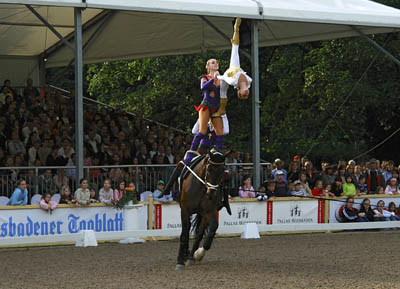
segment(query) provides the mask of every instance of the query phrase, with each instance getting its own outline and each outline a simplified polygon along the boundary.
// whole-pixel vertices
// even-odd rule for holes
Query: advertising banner
[[[219,226],[231,226],[242,225],[247,223],[266,224],[266,209],[267,207],[266,202],[232,202],[230,204],[232,212],[231,216],[227,213],[225,208],[218,212]],[[178,204],[169,204],[165,205],[157,204],[155,207],[155,229],[174,229],[181,228],[180,208]]]
[[[219,226],[234,226],[243,225],[247,223],[255,223],[258,225],[263,225],[267,224],[267,202],[232,202],[230,204],[232,215],[228,214],[224,207],[219,213]]]
[[[171,203],[173,204],[162,204],[164,205],[159,204],[155,205],[155,229],[174,229],[181,228],[181,220],[180,209],[179,204]]]
[[[272,220],[272,224],[276,225],[281,224],[312,224],[323,223],[324,212],[323,201],[317,200],[305,200],[303,201],[278,201],[268,202],[273,204],[268,206],[268,215]]]
[[[340,207],[345,205],[346,199],[335,199],[337,200],[329,201],[330,205],[329,206],[330,210],[329,215],[329,222],[332,223],[339,223],[341,219],[338,215]],[[385,207],[387,208],[390,202],[394,202],[396,204],[396,208],[398,208],[400,204],[400,198],[398,197],[386,197],[389,195],[382,195],[382,197],[380,198],[369,198],[372,208],[375,208],[379,200],[383,200],[385,203]],[[355,198],[354,201],[354,205],[352,206],[358,210],[360,209],[360,205],[362,202],[364,198]],[[368,198],[368,194],[364,197]]]
[[[111,207],[83,207],[81,208],[57,208],[51,214],[41,209],[22,209],[0,210],[0,238],[56,235],[77,233],[81,230],[93,230],[97,232],[105,232],[122,231],[124,228],[124,217],[123,210],[117,210]]]

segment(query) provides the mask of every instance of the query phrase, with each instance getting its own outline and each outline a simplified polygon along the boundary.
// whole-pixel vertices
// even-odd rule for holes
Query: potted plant
[[[134,193],[134,187],[126,187],[125,189],[125,193],[122,198],[115,203],[114,207],[118,209],[122,209],[125,205],[131,205],[139,203]]]

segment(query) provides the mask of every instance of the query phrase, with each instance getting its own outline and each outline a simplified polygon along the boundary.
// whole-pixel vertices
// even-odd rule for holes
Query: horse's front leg
[[[176,269],[176,270],[180,270],[184,269],[184,264],[187,258],[188,254],[189,241],[190,221],[190,214],[185,210],[181,210],[181,217],[182,229],[180,237],[180,244],[177,262]]]
[[[208,218],[204,218],[208,226],[206,226],[206,234],[204,242],[202,247],[196,250],[194,254],[194,259],[197,261],[201,261],[202,259],[205,255],[206,250],[210,250],[212,242],[218,228],[218,222],[216,213],[214,214]]]
[[[200,219],[199,223],[196,229],[196,235],[194,243],[192,249],[189,254],[188,259],[188,261],[192,261],[196,259],[194,259],[194,254],[199,247],[200,243],[203,238],[204,233],[207,226],[207,223],[205,218],[204,218],[200,215],[198,215],[197,218],[201,218]],[[186,264],[187,266],[188,264],[189,266],[190,262]]]

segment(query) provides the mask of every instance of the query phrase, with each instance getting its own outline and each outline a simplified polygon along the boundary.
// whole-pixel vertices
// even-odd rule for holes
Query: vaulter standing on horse
[[[249,94],[249,90],[252,80],[240,67],[239,50],[239,28],[241,23],[241,19],[237,17],[234,27],[234,33],[231,41],[232,45],[230,66],[221,77],[219,70],[219,62],[215,59],[209,59],[206,64],[208,75],[201,75],[201,89],[203,96],[203,100],[199,106],[195,107],[199,114],[198,122],[199,126],[198,130],[195,134],[190,149],[186,154],[184,162],[187,166],[190,163],[195,153],[198,149],[201,141],[209,145],[209,123],[210,121],[215,135],[212,143],[219,151],[223,152],[224,148],[224,128],[222,116],[226,114],[227,96],[228,85],[230,85],[237,89],[238,98],[247,99]],[[182,170],[183,166],[180,162],[175,169],[164,190],[162,195],[169,194],[171,187],[179,177]]]

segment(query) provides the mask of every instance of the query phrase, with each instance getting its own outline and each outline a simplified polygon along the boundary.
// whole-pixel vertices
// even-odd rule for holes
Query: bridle
[[[225,162],[215,162],[210,159],[210,156],[207,161],[204,177],[204,179],[203,179],[197,174],[187,165],[182,161],[179,162],[182,163],[184,167],[186,167],[189,171],[191,173],[205,186],[207,190],[207,194],[209,194],[211,190],[218,190],[219,186],[219,184],[213,184],[207,181],[208,171],[208,169],[210,165],[215,166],[224,166],[225,164]],[[223,154],[216,152],[217,154],[221,154],[223,157]]]

